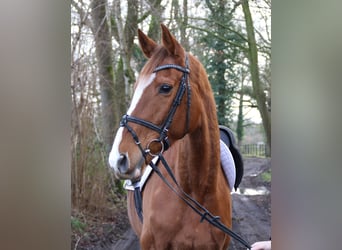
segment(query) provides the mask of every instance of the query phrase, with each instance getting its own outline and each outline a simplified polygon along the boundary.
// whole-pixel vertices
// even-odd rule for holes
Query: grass
[[[269,169],[269,171],[262,173],[261,176],[262,180],[266,182],[271,182],[271,172]]]
[[[87,225],[79,219],[72,216],[71,217],[71,224],[72,230],[76,231],[77,232],[82,234],[83,233],[84,233],[85,228],[86,230]]]

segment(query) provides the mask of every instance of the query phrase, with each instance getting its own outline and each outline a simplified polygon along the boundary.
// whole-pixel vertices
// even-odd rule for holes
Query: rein
[[[173,192],[198,214],[201,216],[200,222],[203,222],[205,220],[209,222],[209,223],[222,231],[238,241],[242,244],[248,249],[251,249],[251,245],[240,236],[234,232],[221,222],[219,216],[215,216],[212,214],[204,207],[197,201],[184,191],[178,183],[172,171],[167,162],[162,154],[159,154],[159,159],[168,173],[172,180],[176,184],[176,188],[166,179],[160,171],[158,167],[152,162],[149,164],[162,180]]]
[[[125,114],[120,121],[120,126],[127,128],[141,152],[144,158],[149,154],[152,156],[158,156],[158,162],[160,161],[168,173],[175,185],[175,187],[165,178],[158,168],[154,162],[149,163],[153,170],[172,191],[182,200],[198,214],[200,215],[200,222],[207,221],[214,226],[238,241],[250,250],[251,246],[237,234],[231,230],[220,221],[220,217],[212,215],[210,212],[197,201],[184,191],[178,183],[172,171],[163,155],[164,150],[167,150],[170,146],[167,134],[177,108],[180,104],[186,90],[187,90],[187,104],[186,127],[184,135],[188,133],[190,116],[191,91],[188,76],[189,72],[190,73],[188,60],[188,56],[186,54],[185,67],[173,64],[168,64],[159,66],[153,71],[154,73],[165,69],[175,69],[183,73],[178,90],[169,112],[162,126],[159,126],[147,121]],[[159,133],[159,138],[152,140],[147,146],[145,150],[143,148],[137,135],[133,129],[128,124],[129,122],[144,126]],[[139,187],[136,181],[134,194],[137,212],[142,222],[142,200]],[[149,147],[152,142],[156,142],[161,144],[161,150],[156,154],[152,153]]]

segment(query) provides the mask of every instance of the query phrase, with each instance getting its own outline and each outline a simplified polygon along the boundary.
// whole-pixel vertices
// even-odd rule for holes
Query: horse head
[[[197,102],[191,98],[192,93],[190,85],[190,62],[193,62],[184,49],[164,25],[161,25],[162,29],[162,44],[160,45],[147,36],[140,30],[138,30],[138,37],[140,46],[144,54],[148,59],[139,76],[134,86],[134,94],[129,109],[122,119],[113,144],[109,159],[110,166],[114,169],[115,174],[118,178],[135,180],[139,179],[142,169],[156,156],[168,148],[173,142],[182,138],[194,129],[197,123],[198,114],[195,110],[196,105],[192,105]]]

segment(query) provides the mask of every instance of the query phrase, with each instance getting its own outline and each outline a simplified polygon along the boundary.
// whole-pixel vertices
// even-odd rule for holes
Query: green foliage
[[[266,182],[271,182],[271,171],[268,171],[261,174],[261,176],[262,180]]]
[[[203,47],[198,51],[199,57],[205,66],[208,74],[208,78],[212,86],[217,107],[217,111],[219,122],[221,125],[231,126],[233,122],[233,109],[232,105],[233,101],[233,95],[237,92],[239,84],[241,80],[237,72],[239,72],[237,65],[243,56],[244,51],[240,48],[244,46],[245,41],[241,35],[236,32],[238,28],[232,18],[231,11],[232,7],[230,2],[221,0],[222,1],[206,1],[207,7],[209,11],[207,18],[199,30],[205,31],[199,35],[198,40],[200,45],[203,44]],[[232,46],[232,44],[236,44],[239,46]]]
[[[114,79],[114,75],[113,66],[111,65],[107,67],[107,70],[110,75],[112,79]]]
[[[87,226],[86,223],[83,222],[78,218],[71,216],[71,226],[72,230],[77,232],[78,233],[82,233],[80,234],[84,233],[85,230]]]

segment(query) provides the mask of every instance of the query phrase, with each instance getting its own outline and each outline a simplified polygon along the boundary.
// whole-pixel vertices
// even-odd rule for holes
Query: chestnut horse
[[[170,167],[179,186],[190,196],[195,199],[212,213],[219,216],[221,222],[230,229],[232,224],[232,217],[231,196],[228,184],[220,165],[220,145],[219,130],[215,103],[212,90],[205,70],[201,63],[193,56],[187,53],[165,26],[161,24],[162,30],[162,44],[159,45],[139,30],[138,35],[140,46],[145,56],[149,59],[143,68],[134,86],[135,90],[131,104],[118,129],[110,155],[109,162],[117,177],[121,179],[128,179],[134,182],[138,181],[146,167],[156,155],[162,156],[164,160]],[[142,192],[142,201],[143,221],[139,218],[134,205],[134,192],[128,190],[128,212],[131,225],[139,238],[142,249],[227,249],[230,239],[228,235],[205,221],[171,190],[157,174],[153,173],[149,178]],[[168,171],[160,166],[163,164],[159,161],[156,165],[163,176],[176,188]]]

